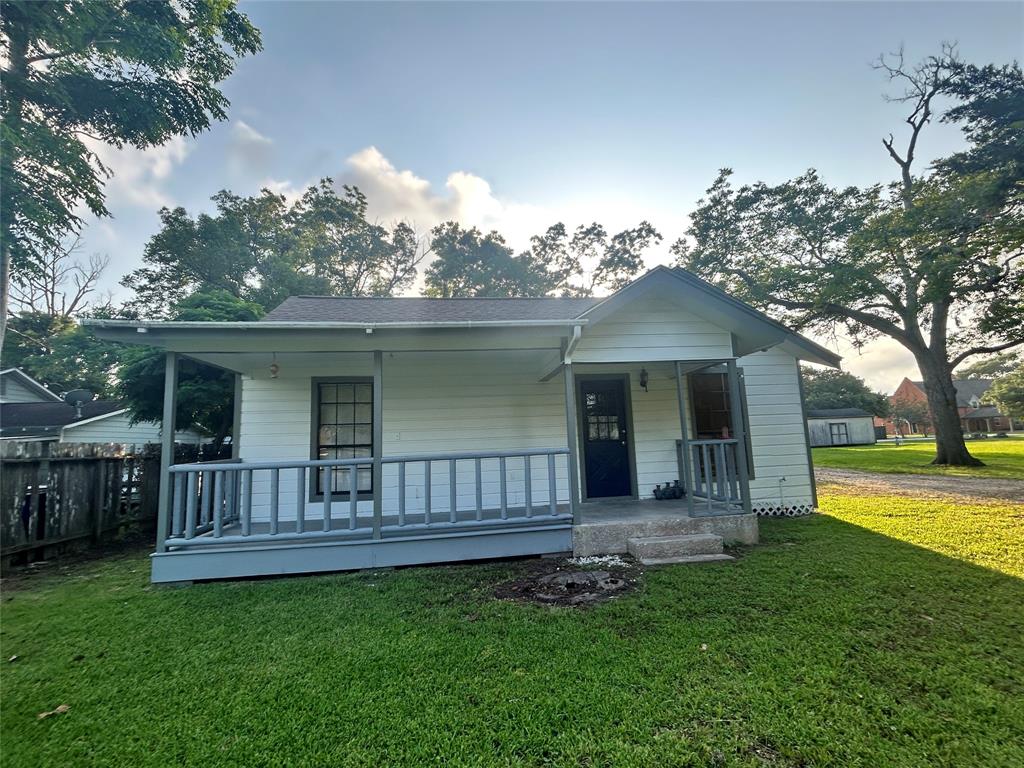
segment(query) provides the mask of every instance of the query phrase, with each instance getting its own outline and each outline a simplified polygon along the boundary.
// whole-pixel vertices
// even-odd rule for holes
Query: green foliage
[[[801,372],[804,384],[806,407],[812,409],[858,408],[877,416],[887,416],[889,409],[888,399],[884,394],[872,392],[862,379],[850,373],[833,369],[802,367]]]
[[[70,0],[61,3],[3,0],[0,33],[4,49],[0,103],[0,175],[4,181],[0,196],[5,278],[9,260],[15,274],[36,268],[41,252],[81,226],[80,209],[105,216],[103,182],[107,172],[96,155],[97,143],[144,148],[162,144],[178,135],[195,136],[226,116],[227,100],[217,87],[232,71],[237,58],[260,50],[260,35],[231,0],[154,0],[128,3],[117,0]]]
[[[179,367],[178,409],[176,416],[178,429],[193,429],[210,436],[218,446],[231,431],[233,418],[234,374],[183,358]],[[134,347],[124,349],[117,371],[117,394],[130,409],[133,423],[141,421],[162,423],[165,361],[165,350],[147,347]],[[255,321],[263,315],[262,308],[257,304],[240,300],[224,289],[209,289],[193,294],[182,301],[174,308],[173,319],[187,321]]]
[[[3,366],[20,368],[58,394],[78,388],[88,389],[99,398],[110,398],[114,392],[114,373],[123,348],[117,344],[100,340],[71,320],[62,321],[42,313],[22,313],[9,319],[8,335],[3,350]]]
[[[1024,363],[1015,369],[1001,376],[995,380],[986,395],[986,399],[992,399],[998,406],[1001,413],[1012,418],[1024,420]]]
[[[937,463],[970,463],[953,401],[952,369],[972,355],[998,352],[1024,340],[1024,171],[1020,150],[1024,76],[1018,66],[978,68],[962,64],[951,48],[912,69],[883,61],[878,65],[907,90],[895,100],[908,103],[910,136],[902,153],[891,136],[882,142],[900,171],[900,181],[886,186],[833,188],[812,171],[776,186],[758,182],[733,188],[729,170],[723,170],[692,216],[688,237],[672,246],[680,264],[755,305],[774,311],[795,327],[826,331],[842,330],[860,346],[880,336],[890,336],[914,354],[924,379],[939,437]],[[931,172],[917,176],[913,166],[919,135],[932,118],[933,99],[953,100],[943,119],[962,125],[970,148],[937,162]]]
[[[485,235],[475,228],[466,230],[455,222],[447,222],[433,228],[431,245],[437,258],[426,271],[426,295],[442,297],[494,296],[498,297],[583,296],[613,292],[626,285],[643,271],[643,252],[663,238],[647,221],[609,237],[604,227],[596,223],[578,227],[571,238],[562,222],[551,226],[543,234],[531,237],[531,249],[516,256],[500,234],[493,231]]]
[[[5,768],[58,765],[209,766],[329,765],[334,766],[732,766],[743,768],[796,766],[1007,767],[1024,764],[1020,727],[1020,671],[1024,666],[1024,550],[1019,506],[891,496],[856,497],[825,494],[822,515],[760,521],[762,543],[731,564],[645,568],[641,590],[589,609],[555,609],[493,598],[498,584],[533,573],[535,561],[404,568],[322,576],[211,583],[178,590],[151,587],[147,554],[132,554],[5,581],[3,722]],[[63,703],[69,712],[36,720]]]
[[[993,378],[1008,373],[1023,363],[1019,353],[1003,353],[979,359],[970,364],[960,367],[956,372],[957,378],[966,379],[982,379]]]
[[[212,197],[217,209],[215,215],[201,214],[193,219],[183,208],[161,210],[161,230],[148,242],[143,257],[144,266],[124,278],[121,283],[135,291],[135,298],[126,306],[129,313],[151,317],[168,317],[171,308],[192,292],[219,289],[269,310],[291,295],[314,294],[349,296],[390,296],[411,284],[424,251],[412,227],[402,222],[388,230],[367,220],[367,199],[358,189],[343,186],[340,193],[328,178],[310,187],[296,203],[290,206],[284,197],[265,190],[253,197],[242,197],[225,190]]]

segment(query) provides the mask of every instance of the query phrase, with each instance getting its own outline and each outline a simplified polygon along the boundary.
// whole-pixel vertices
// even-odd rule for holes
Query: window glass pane
[[[353,393],[354,385],[350,383],[347,384],[343,383],[337,385],[338,389],[338,402],[351,403],[353,400]]]
[[[372,421],[372,405],[368,404],[356,404],[354,407],[354,416],[353,420],[355,423],[368,424]]]
[[[322,426],[319,431],[318,441],[320,445],[332,445],[337,443],[337,431],[335,427],[327,426]]]
[[[372,403],[372,384],[366,383],[355,384],[355,399],[357,402],[368,403]]]
[[[354,438],[352,442],[356,444],[370,444],[372,441],[372,429],[370,425],[359,425],[354,428]]]
[[[359,468],[357,477],[358,487],[358,491],[371,491],[372,476],[370,468]]]
[[[337,401],[337,384],[320,384],[320,403],[332,403]]]
[[[354,457],[359,458],[368,458],[372,456],[372,451],[368,446],[363,448],[358,448],[354,449],[353,453]]]
[[[320,425],[331,425],[337,423],[337,406],[333,405],[320,405]]]

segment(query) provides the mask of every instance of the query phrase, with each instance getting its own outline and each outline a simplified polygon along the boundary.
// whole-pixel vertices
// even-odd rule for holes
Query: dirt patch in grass
[[[634,561],[617,558],[609,558],[604,562],[582,564],[563,559],[541,559],[531,562],[521,576],[498,586],[494,593],[497,598],[551,606],[572,607],[584,607],[605,602],[632,592],[636,587],[642,574],[638,565]]]
[[[891,495],[938,498],[957,498],[973,501],[1002,500],[1024,504],[1024,481],[994,477],[975,477],[911,474],[888,474],[848,469],[815,467],[815,477],[820,486],[834,486],[830,489],[833,493],[857,495]]]

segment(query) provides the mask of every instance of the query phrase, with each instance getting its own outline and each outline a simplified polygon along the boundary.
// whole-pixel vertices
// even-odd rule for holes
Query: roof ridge
[[[525,301],[548,300],[554,301],[571,300],[590,300],[599,301],[608,297],[554,297],[550,296],[536,297],[436,297],[414,296],[386,297],[364,296],[355,297],[351,296],[338,296],[305,294],[291,295],[287,298],[350,300],[411,300],[434,301],[475,301],[479,300],[496,301],[504,301],[508,300]]]

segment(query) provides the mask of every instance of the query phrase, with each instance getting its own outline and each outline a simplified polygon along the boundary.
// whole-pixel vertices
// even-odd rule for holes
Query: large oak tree
[[[226,116],[227,101],[217,86],[231,73],[237,58],[260,50],[260,35],[232,0],[65,0],[61,2],[3,1],[0,5],[0,220],[0,347],[5,329],[10,281],[40,268],[40,256],[80,229],[82,207],[99,216],[107,215],[103,189],[107,171],[88,142],[144,148],[160,145],[177,136],[198,134]]]
[[[968,452],[961,430],[951,371],[973,355],[998,352],[1024,343],[1024,273],[1020,260],[1024,247],[1024,81],[1019,65],[976,67],[963,63],[949,47],[915,67],[906,66],[901,55],[880,59],[878,67],[903,90],[894,99],[908,107],[904,140],[889,135],[882,142],[899,175],[894,183],[866,188],[832,188],[813,171],[778,185],[759,183],[734,188],[724,170],[695,210],[687,237],[673,246],[681,264],[759,306],[774,310],[795,326],[827,332],[841,330],[861,346],[882,336],[894,339],[913,354],[921,373],[936,434],[936,464],[979,464]],[[967,149],[919,169],[918,142],[942,103],[941,119],[962,127]]]

